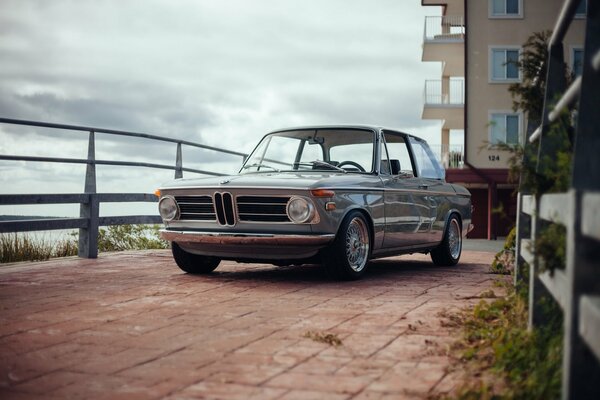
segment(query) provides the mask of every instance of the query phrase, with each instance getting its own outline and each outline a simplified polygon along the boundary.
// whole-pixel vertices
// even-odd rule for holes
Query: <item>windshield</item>
[[[373,171],[373,165],[375,134],[371,131],[354,129],[320,129],[318,130],[304,130],[280,132],[268,135],[262,140],[243,165],[239,173],[248,173],[282,171],[324,171],[344,173],[369,173]]]

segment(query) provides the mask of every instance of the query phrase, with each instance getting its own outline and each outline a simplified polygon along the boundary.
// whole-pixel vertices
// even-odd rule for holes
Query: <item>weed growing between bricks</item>
[[[341,346],[343,343],[342,341],[336,334],[328,333],[327,334],[318,332],[308,331],[304,333],[303,337],[311,339],[316,342],[328,344],[335,347]]]

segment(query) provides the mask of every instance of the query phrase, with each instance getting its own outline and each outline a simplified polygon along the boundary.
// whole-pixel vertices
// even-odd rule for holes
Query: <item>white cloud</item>
[[[263,134],[274,129],[290,126],[343,123],[363,123],[390,126],[439,142],[439,123],[420,120],[424,80],[439,75],[439,65],[420,62],[424,15],[436,10],[422,7],[419,1],[374,0],[177,0],[98,1],[86,0],[3,0],[0,4],[0,52],[3,66],[0,70],[0,116],[94,126],[171,136],[248,153]],[[85,157],[86,148],[85,133],[52,133],[45,130],[20,129],[0,125],[0,151],[28,155],[47,152],[68,157]],[[74,190],[73,182],[83,178],[63,166],[48,164],[20,173],[21,164],[0,161],[2,192],[47,191],[46,184],[61,191]],[[98,135],[98,158],[123,158],[162,163],[174,163],[175,146],[170,144],[128,144],[121,139]],[[172,172],[127,170],[115,167],[100,187],[109,191],[123,190],[123,181],[136,181],[136,189],[151,188]],[[188,149],[184,150],[184,164],[194,168],[236,171],[241,159]]]

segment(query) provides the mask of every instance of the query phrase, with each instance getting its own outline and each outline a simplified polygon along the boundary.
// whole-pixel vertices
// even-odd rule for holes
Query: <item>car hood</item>
[[[223,188],[228,187],[257,187],[274,188],[281,187],[302,189],[325,188],[345,187],[357,185],[362,187],[367,186],[381,186],[381,180],[375,175],[360,174],[328,173],[318,172],[320,173],[306,172],[299,173],[283,172],[274,172],[272,173],[265,173],[245,174],[215,177],[184,179],[179,179],[168,182],[162,185],[160,189],[176,189],[210,187],[211,188],[219,187]]]

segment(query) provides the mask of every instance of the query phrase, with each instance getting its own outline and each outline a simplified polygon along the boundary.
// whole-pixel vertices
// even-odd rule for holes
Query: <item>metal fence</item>
[[[424,42],[453,42],[457,41],[459,42],[464,40],[465,28],[463,16],[425,16],[424,33]]]
[[[79,244],[78,253],[80,257],[96,258],[98,253],[98,232],[100,226],[131,224],[144,224],[161,223],[159,215],[136,215],[100,217],[99,213],[100,203],[111,202],[155,202],[159,199],[153,194],[145,193],[96,193],[96,165],[107,165],[131,167],[141,167],[174,170],[174,179],[183,178],[183,171],[207,175],[219,176],[224,175],[217,172],[183,167],[182,146],[193,147],[246,158],[248,154],[193,142],[149,134],[82,126],[59,124],[43,122],[0,118],[0,123],[83,132],[88,133],[88,150],[86,159],[51,157],[44,157],[0,154],[0,160],[78,164],[86,164],[84,192],[75,194],[0,194],[0,205],[49,204],[80,204],[80,214],[78,218],[31,219],[14,221],[0,221],[0,233],[68,229],[79,229]],[[114,135],[139,138],[176,144],[175,161],[173,165],[139,162],[96,159],[96,134]]]
[[[430,145],[431,149],[438,158],[442,164],[446,169],[451,168],[464,168],[464,149],[463,145],[453,145],[443,144],[441,145]]]
[[[551,295],[563,309],[564,326],[562,399],[600,398],[600,250],[600,114],[598,110],[598,98],[600,91],[600,1],[588,1],[585,40],[583,74],[571,85],[566,88],[563,39],[576,13],[580,0],[566,0],[564,4],[549,43],[549,57],[542,123],[530,137],[526,146],[537,146],[538,154],[537,173],[543,174],[543,163],[556,162],[555,156],[557,145],[548,134],[551,125],[563,110],[578,103],[578,109],[575,126],[575,143],[573,159],[571,188],[568,192],[535,196],[523,192],[519,193],[517,229],[517,272],[525,266],[525,261],[529,266],[529,309],[530,327],[542,326],[546,322],[540,298]],[[549,223],[561,224],[566,227],[566,265],[564,270],[540,273],[534,247],[542,226]],[[523,278],[516,272],[514,280],[518,281]]]
[[[460,79],[450,79],[446,82],[439,80],[426,80],[424,90],[424,103],[427,107],[429,105],[448,106],[464,106],[464,80]]]

